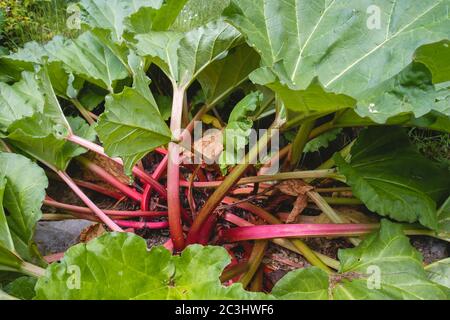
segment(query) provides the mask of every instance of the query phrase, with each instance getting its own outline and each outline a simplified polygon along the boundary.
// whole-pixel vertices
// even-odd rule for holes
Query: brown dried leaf
[[[308,198],[307,196],[303,194],[298,196],[295,202],[292,210],[286,220],[286,223],[292,223],[296,221],[296,219],[303,211],[307,206],[308,202]]]
[[[106,232],[105,228],[103,226],[101,223],[97,223],[89,226],[83,230],[82,231],[79,238],[81,243],[86,243],[100,236]]]
[[[111,160],[105,157],[92,152],[90,152],[87,156],[91,161],[106,170],[110,174],[116,178],[123,183],[127,185],[130,183],[130,179],[125,174],[122,166]],[[88,181],[94,182],[103,181],[88,170],[83,170],[83,178]],[[113,191],[117,189],[112,188]]]
[[[292,196],[297,196],[304,195],[308,192],[314,189],[313,187],[308,185],[304,182],[301,180],[286,180],[279,184],[277,188],[283,193]]]
[[[183,158],[201,157],[203,161],[211,164],[216,162],[223,150],[223,136],[221,130],[210,130],[207,134],[203,135],[203,137],[195,141],[193,145],[194,154],[188,150],[183,153]]]

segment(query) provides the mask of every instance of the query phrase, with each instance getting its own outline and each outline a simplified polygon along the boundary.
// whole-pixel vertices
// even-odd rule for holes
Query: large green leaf
[[[106,100],[106,110],[99,119],[98,125],[96,129],[99,136],[104,145],[107,154],[114,157],[119,156],[124,160],[124,166],[127,173],[130,174],[133,167],[139,160],[149,152],[160,146],[168,143],[171,139],[171,133],[164,121],[162,119],[156,105],[152,104],[135,89],[126,87],[122,93],[108,96]]]
[[[417,118],[421,117],[433,110],[441,112],[445,112],[449,102],[445,101],[450,98],[450,91],[448,88],[436,89],[432,82],[430,72],[423,64],[411,64],[397,75],[373,88],[364,93],[362,98],[358,101],[356,111],[360,116],[369,118],[378,123],[386,123],[388,119],[400,114],[411,113]]]
[[[34,288],[36,284],[37,279],[33,277],[26,276],[22,276],[7,284],[4,288],[5,291],[12,296],[20,299],[29,300],[33,299],[35,295],[35,292]]]
[[[172,256],[170,252],[162,247],[154,247],[148,252],[145,240],[133,234],[127,233],[110,233],[97,238],[86,244],[79,244],[69,249],[61,262],[48,267],[46,276],[39,279],[36,287],[37,299],[215,299],[237,299],[264,298],[263,294],[251,293],[244,291],[239,283],[226,288],[221,285],[219,278],[224,268],[231,261],[225,249],[218,247],[204,247],[197,245],[190,246],[184,250],[180,256]],[[67,289],[67,283],[79,284],[79,288]]]
[[[199,27],[217,19],[220,17],[224,9],[229,5],[230,1],[228,0],[188,0],[172,25],[170,30],[185,32]]]
[[[316,78],[321,85],[322,92],[309,100],[309,109],[321,110],[316,105],[324,104],[323,97],[329,95],[329,91],[339,94],[343,94],[356,99],[363,98],[367,90],[395,76],[409,64],[416,49],[423,44],[448,38],[450,23],[447,16],[448,1],[444,0],[415,1],[407,0],[390,1],[386,0],[328,0],[319,2],[303,0],[288,0],[284,1],[272,0],[232,0],[232,4],[225,12],[227,19],[245,35],[247,42],[261,54],[264,69],[254,77],[255,81],[270,84],[271,88],[280,94],[287,107],[304,113],[303,96],[308,94],[309,88]],[[348,100],[322,111],[334,111],[344,107],[352,107]],[[379,17],[379,27],[375,21]]]
[[[329,275],[317,268],[302,269],[291,272],[277,283],[272,292],[275,297],[283,299],[322,299],[351,300],[366,300],[407,299],[418,300],[439,299],[446,300],[448,297],[445,289],[429,280],[422,264],[422,256],[410,245],[408,237],[403,234],[402,227],[383,219],[380,231],[370,235],[356,248],[340,250],[338,254],[341,266],[338,274]]]
[[[197,78],[201,85],[205,94],[206,102],[209,106],[214,106],[247,79],[249,74],[256,69],[260,61],[258,54],[251,48],[246,45],[242,45],[236,48],[235,48],[224,58],[211,63],[204,71],[199,74]]]
[[[42,203],[45,197],[45,190],[48,185],[48,180],[43,170],[38,166],[23,156],[15,154],[4,153],[0,153],[0,175],[4,183],[1,189],[2,201],[2,212],[4,207],[8,213],[7,217],[0,211],[0,226],[1,234],[0,239],[4,239],[0,243],[10,250],[15,251],[23,258],[30,261],[36,254],[35,247],[33,241],[34,227],[41,217],[41,209]]]
[[[50,62],[55,61],[61,61],[66,71],[75,74],[84,79],[112,92],[117,81],[128,77],[129,73],[126,65],[118,54],[99,39],[99,37],[88,31],[73,40],[64,39],[60,37],[56,37],[49,43],[45,47]]]
[[[233,27],[219,20],[185,33],[177,32],[152,32],[136,35],[137,42],[136,46],[140,55],[152,57],[154,61],[168,76],[177,87],[182,88],[187,88],[197,76],[201,72],[212,62],[224,56],[230,48],[234,47],[240,36],[239,32]]]
[[[437,203],[441,203],[448,194],[450,187],[450,172],[441,168],[421,155],[409,141],[407,135],[403,129],[396,127],[372,127],[362,131],[351,151],[351,160],[349,164],[339,155],[335,157],[340,173],[346,177],[348,183],[352,188],[354,195],[364,202],[369,209],[382,215],[387,216],[399,221],[412,222],[418,221],[423,225],[433,229],[438,229]]]

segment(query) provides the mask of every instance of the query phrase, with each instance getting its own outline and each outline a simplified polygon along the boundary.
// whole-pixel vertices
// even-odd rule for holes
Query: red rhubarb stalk
[[[109,173],[104,169],[88,159],[81,156],[75,159],[83,166],[100,178],[104,181],[120,191],[127,196],[135,201],[139,202],[142,200],[142,196],[140,193],[124,184],[115,177]]]
[[[116,158],[110,157],[105,154],[103,147],[96,144],[83,138],[77,136],[71,133],[67,138],[67,140],[79,145],[87,149],[105,157],[110,159],[119,164],[123,166],[123,162],[120,158]],[[167,192],[163,186],[144,171],[139,168],[136,165],[133,169],[133,173],[143,181],[146,183],[151,184],[160,195],[165,198],[167,197]]]
[[[155,222],[145,222],[133,221],[115,220],[115,224],[116,223],[122,227],[128,228],[139,229],[154,229],[152,230],[159,229],[163,229],[168,227],[169,225],[167,221]]]
[[[131,211],[109,210],[103,210],[104,213],[111,216],[136,217],[143,217],[154,218],[158,217],[167,216],[167,211]],[[94,212],[90,208],[67,204],[47,199],[44,200],[44,205],[55,208],[67,211],[72,212],[83,214],[91,214]]]
[[[280,224],[278,225],[265,225],[249,227],[249,226],[228,229],[221,231],[220,238],[222,242],[232,242],[250,240],[256,240],[280,238],[294,238],[317,237],[344,237],[364,235],[370,233],[379,228],[379,224]]]
[[[168,150],[167,179],[167,197],[169,217],[169,221],[171,238],[173,242],[175,250],[179,251],[183,249],[185,245],[181,218],[181,211],[179,183],[180,177],[179,165],[180,157],[180,146],[177,142],[170,142]],[[175,140],[176,141],[180,141],[180,134],[182,117],[184,94],[184,88],[178,88],[174,85],[173,96],[173,100],[170,127]]]
[[[123,232],[123,230],[113,221],[99,208],[94,204],[74,182],[65,172],[57,170],[56,172],[61,178],[74,192],[94,213],[99,219],[109,227],[112,231]]]

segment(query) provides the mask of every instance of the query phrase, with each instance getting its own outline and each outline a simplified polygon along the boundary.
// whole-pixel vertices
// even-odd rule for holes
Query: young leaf
[[[305,146],[304,151],[305,152],[316,152],[320,150],[321,148],[325,148],[328,147],[329,143],[335,140],[339,135],[342,131],[342,129],[341,128],[337,128],[324,133],[308,142]]]
[[[239,283],[225,288],[221,284],[219,278],[225,266],[229,263],[230,259],[226,251],[219,247],[203,247],[196,244],[185,249],[180,256],[172,256],[170,252],[162,247],[154,247],[148,252],[145,240],[133,234],[127,233],[110,233],[97,238],[86,244],[79,244],[69,249],[60,263],[48,267],[46,276],[39,279],[36,288],[36,299],[141,299],[248,299],[253,298],[260,299],[264,298],[264,294],[246,292]],[[79,288],[71,291],[67,289],[67,282],[72,275],[68,271],[77,267],[80,272],[76,274]]]
[[[137,42],[136,46],[139,54],[143,56],[149,56],[155,59],[155,62],[179,88],[187,88],[197,76],[201,72],[211,63],[224,55],[231,48],[235,45],[240,36],[239,32],[234,28],[224,22],[219,20],[185,33],[175,32],[151,32],[135,36]]]
[[[289,109],[290,101],[285,101],[294,91],[307,90],[316,77],[326,93],[330,91],[357,99],[364,97],[364,92],[396,75],[408,65],[416,49],[423,44],[448,38],[448,19],[446,11],[447,3],[441,0],[421,1],[400,0],[392,2],[383,0],[375,1],[369,0],[323,1],[319,3],[310,1],[294,0],[281,1],[273,0],[232,0],[232,4],[225,11],[228,20],[245,35],[249,44],[256,49],[261,56],[266,75],[262,78],[260,71],[255,79],[264,79],[263,83],[272,83],[271,88],[286,96],[282,98]],[[308,109],[315,108],[314,104],[321,103],[321,95],[312,99]],[[374,12],[376,16],[371,16],[367,13]],[[303,111],[302,103],[299,108]]]
[[[256,112],[263,99],[262,93],[258,92],[252,92],[245,97],[235,106],[230,115],[223,139],[224,149],[220,157],[219,162],[222,168],[226,168],[227,164],[232,165],[239,163],[238,156],[241,150],[243,150],[249,141],[250,131],[253,126],[253,120],[249,117]],[[244,152],[241,152],[243,157]]]
[[[423,225],[436,230],[438,226],[438,219],[436,207],[436,203],[441,203],[448,194],[450,177],[450,173],[446,170],[442,169],[419,154],[409,141],[407,135],[403,129],[395,127],[389,128],[373,127],[363,131],[352,148],[350,164],[337,154],[335,158],[340,173],[346,177],[348,183],[352,188],[354,195],[364,202],[369,209],[382,215],[390,217],[398,221],[413,222],[419,221]]]
[[[422,256],[410,245],[408,237],[403,234],[402,227],[382,219],[380,231],[368,236],[357,248],[340,250],[338,254],[341,265],[339,273],[329,275],[317,268],[300,269],[289,273],[276,284],[272,292],[276,298],[285,299],[323,299],[346,300],[363,300],[408,299],[417,300],[440,299],[444,300],[448,297],[445,289],[429,280],[422,264]]]
[[[6,241],[0,242],[6,247],[19,253],[21,257],[29,261],[36,256],[36,250],[33,243],[34,228],[37,222],[41,217],[41,208],[45,195],[45,190],[48,185],[48,181],[43,170],[37,165],[21,155],[5,153],[0,153],[0,169],[5,183],[3,187],[4,191],[2,199],[3,200],[2,207],[6,209],[9,214],[6,218],[7,226],[3,224],[2,229],[6,232],[2,234],[2,239],[9,231],[11,236],[9,246]],[[11,239],[13,243],[11,247]]]

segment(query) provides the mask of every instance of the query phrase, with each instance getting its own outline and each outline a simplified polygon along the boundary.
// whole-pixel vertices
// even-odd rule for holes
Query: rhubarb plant
[[[421,154],[411,142],[406,127],[450,134],[450,98],[448,66],[450,27],[446,0],[370,0],[318,1],[294,0],[165,0],[131,1],[80,0],[80,35],[70,39],[58,35],[46,43],[31,42],[0,59],[0,272],[14,274],[12,283],[0,280],[0,298],[71,299],[448,299],[448,256],[425,264],[407,237],[428,237],[438,242],[450,240],[450,171]],[[38,220],[86,219],[101,224],[105,234],[50,257],[42,257],[32,239]],[[278,283],[269,283],[268,242],[303,257],[312,267],[301,268],[285,275]],[[336,259],[308,246],[311,237],[343,239],[356,248],[341,249]],[[64,203],[49,196],[47,176],[68,186],[62,192],[74,192],[86,206]],[[143,229],[168,229],[170,237],[164,244],[147,250]],[[211,150],[217,161],[211,164],[205,151],[199,164],[191,161],[201,150]],[[219,128],[218,133],[194,137],[199,128]],[[86,189],[108,199],[97,204]],[[278,163],[281,172],[268,175],[266,169]],[[276,146],[273,152],[261,158],[261,150]],[[59,212],[42,214],[42,204]],[[263,132],[256,141],[252,130]]]

